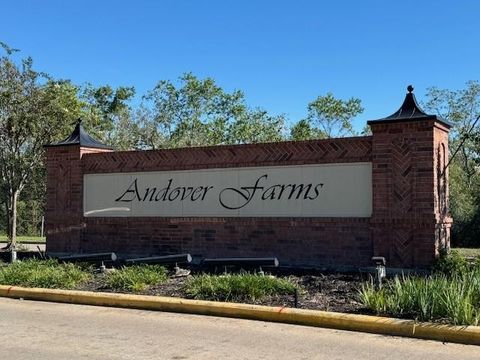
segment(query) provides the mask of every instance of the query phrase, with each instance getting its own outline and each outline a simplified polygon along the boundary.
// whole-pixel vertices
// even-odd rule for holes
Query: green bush
[[[412,318],[422,321],[445,321],[459,325],[478,325],[480,318],[480,272],[478,266],[469,271],[447,275],[443,274],[436,274],[425,278],[419,277],[396,277],[393,281],[387,282],[381,290],[377,290],[371,283],[364,284],[360,292],[360,300],[364,305],[378,314]]]
[[[198,299],[220,301],[233,301],[235,302],[259,300],[267,296],[294,294],[296,286],[291,280],[266,276],[244,273],[246,274],[232,274],[220,276],[210,275],[205,274],[193,277],[186,282],[186,292],[188,297]]]
[[[124,267],[116,271],[107,273],[106,280],[107,285],[113,289],[117,290],[132,291],[136,292],[144,290],[150,286],[165,282],[167,279],[167,272],[165,267],[157,265],[134,265],[129,267]]]
[[[61,264],[54,260],[44,260],[28,259],[30,260],[18,261],[5,267],[0,267],[0,284],[7,285],[15,285],[27,287],[54,288],[72,289],[91,278],[91,274],[79,265],[69,263],[65,264]]]
[[[449,253],[443,252],[440,257],[435,263],[433,268],[434,272],[450,276],[451,275],[462,274],[469,270],[469,264],[465,258],[456,251],[453,250]]]

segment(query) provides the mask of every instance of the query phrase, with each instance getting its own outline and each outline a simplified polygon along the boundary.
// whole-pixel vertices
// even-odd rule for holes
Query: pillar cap
[[[81,147],[96,148],[108,149],[113,150],[113,147],[102,143],[90,136],[85,130],[82,125],[82,119],[78,119],[76,126],[72,133],[65,139],[59,142],[51,144],[46,145],[43,147],[67,146],[72,145],[76,145]]]
[[[385,123],[389,123],[409,121],[436,120],[449,128],[453,125],[451,123],[436,115],[430,115],[424,112],[419,106],[413,93],[414,88],[410,84],[407,88],[408,93],[406,95],[403,103],[399,109],[394,113],[389,116],[380,119],[367,121],[368,125]]]

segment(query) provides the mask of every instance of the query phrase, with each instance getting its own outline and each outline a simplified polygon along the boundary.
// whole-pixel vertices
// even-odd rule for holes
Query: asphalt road
[[[0,298],[0,359],[17,360],[44,360],[109,359],[258,359],[369,359],[409,360],[418,359],[480,359],[480,347],[359,333],[264,322],[146,311],[38,302]]]

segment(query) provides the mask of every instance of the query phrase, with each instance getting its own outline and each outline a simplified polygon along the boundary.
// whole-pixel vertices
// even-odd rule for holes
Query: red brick
[[[350,266],[354,267],[371,265],[371,256],[376,255],[386,256],[389,266],[411,267],[431,265],[441,244],[448,244],[449,218],[440,214],[437,184],[437,149],[440,144],[448,144],[448,135],[445,128],[431,121],[372,125],[373,136],[323,140],[149,151],[113,152],[106,150],[68,146],[47,148],[47,208],[46,213],[47,251],[51,254],[86,252],[113,251],[125,256],[159,255],[183,252],[205,257],[226,256],[277,256],[282,265],[323,267]],[[173,170],[256,166],[319,164],[326,163],[371,162],[373,166],[373,200],[374,210],[372,218],[118,218],[83,218],[83,173],[98,173]],[[395,194],[399,187],[403,190],[401,200]],[[438,228],[446,227],[445,235],[438,234]]]

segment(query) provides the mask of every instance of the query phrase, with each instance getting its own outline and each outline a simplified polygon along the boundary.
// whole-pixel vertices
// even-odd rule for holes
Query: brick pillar
[[[79,247],[83,224],[82,203],[82,186],[81,153],[80,146],[76,145],[66,145],[46,148],[47,186],[47,200],[45,218],[45,226],[47,242],[47,253],[70,252],[79,252]]]
[[[75,253],[80,252],[80,245],[85,224],[83,219],[83,175],[81,158],[83,154],[90,153],[112,151],[107,149],[93,148],[83,147],[79,145],[67,145],[63,146],[54,146],[46,147],[47,193],[47,201],[45,214],[46,246],[47,253]]]
[[[369,122],[373,134],[372,141],[373,189],[373,212],[371,220],[374,256],[384,256],[387,260],[387,266],[406,268],[431,266],[442,248],[449,248],[451,219],[448,213],[448,171],[443,171],[448,159],[448,138],[449,124],[433,115],[427,115],[418,106],[411,92],[412,88],[400,110],[386,118]]]
[[[58,143],[45,146],[46,154],[47,186],[47,201],[45,215],[46,253],[76,253],[81,251],[81,243],[83,231],[85,224],[83,214],[83,180],[82,157],[85,153],[110,152],[112,148],[99,142],[86,133],[79,120],[72,134],[66,139]]]

